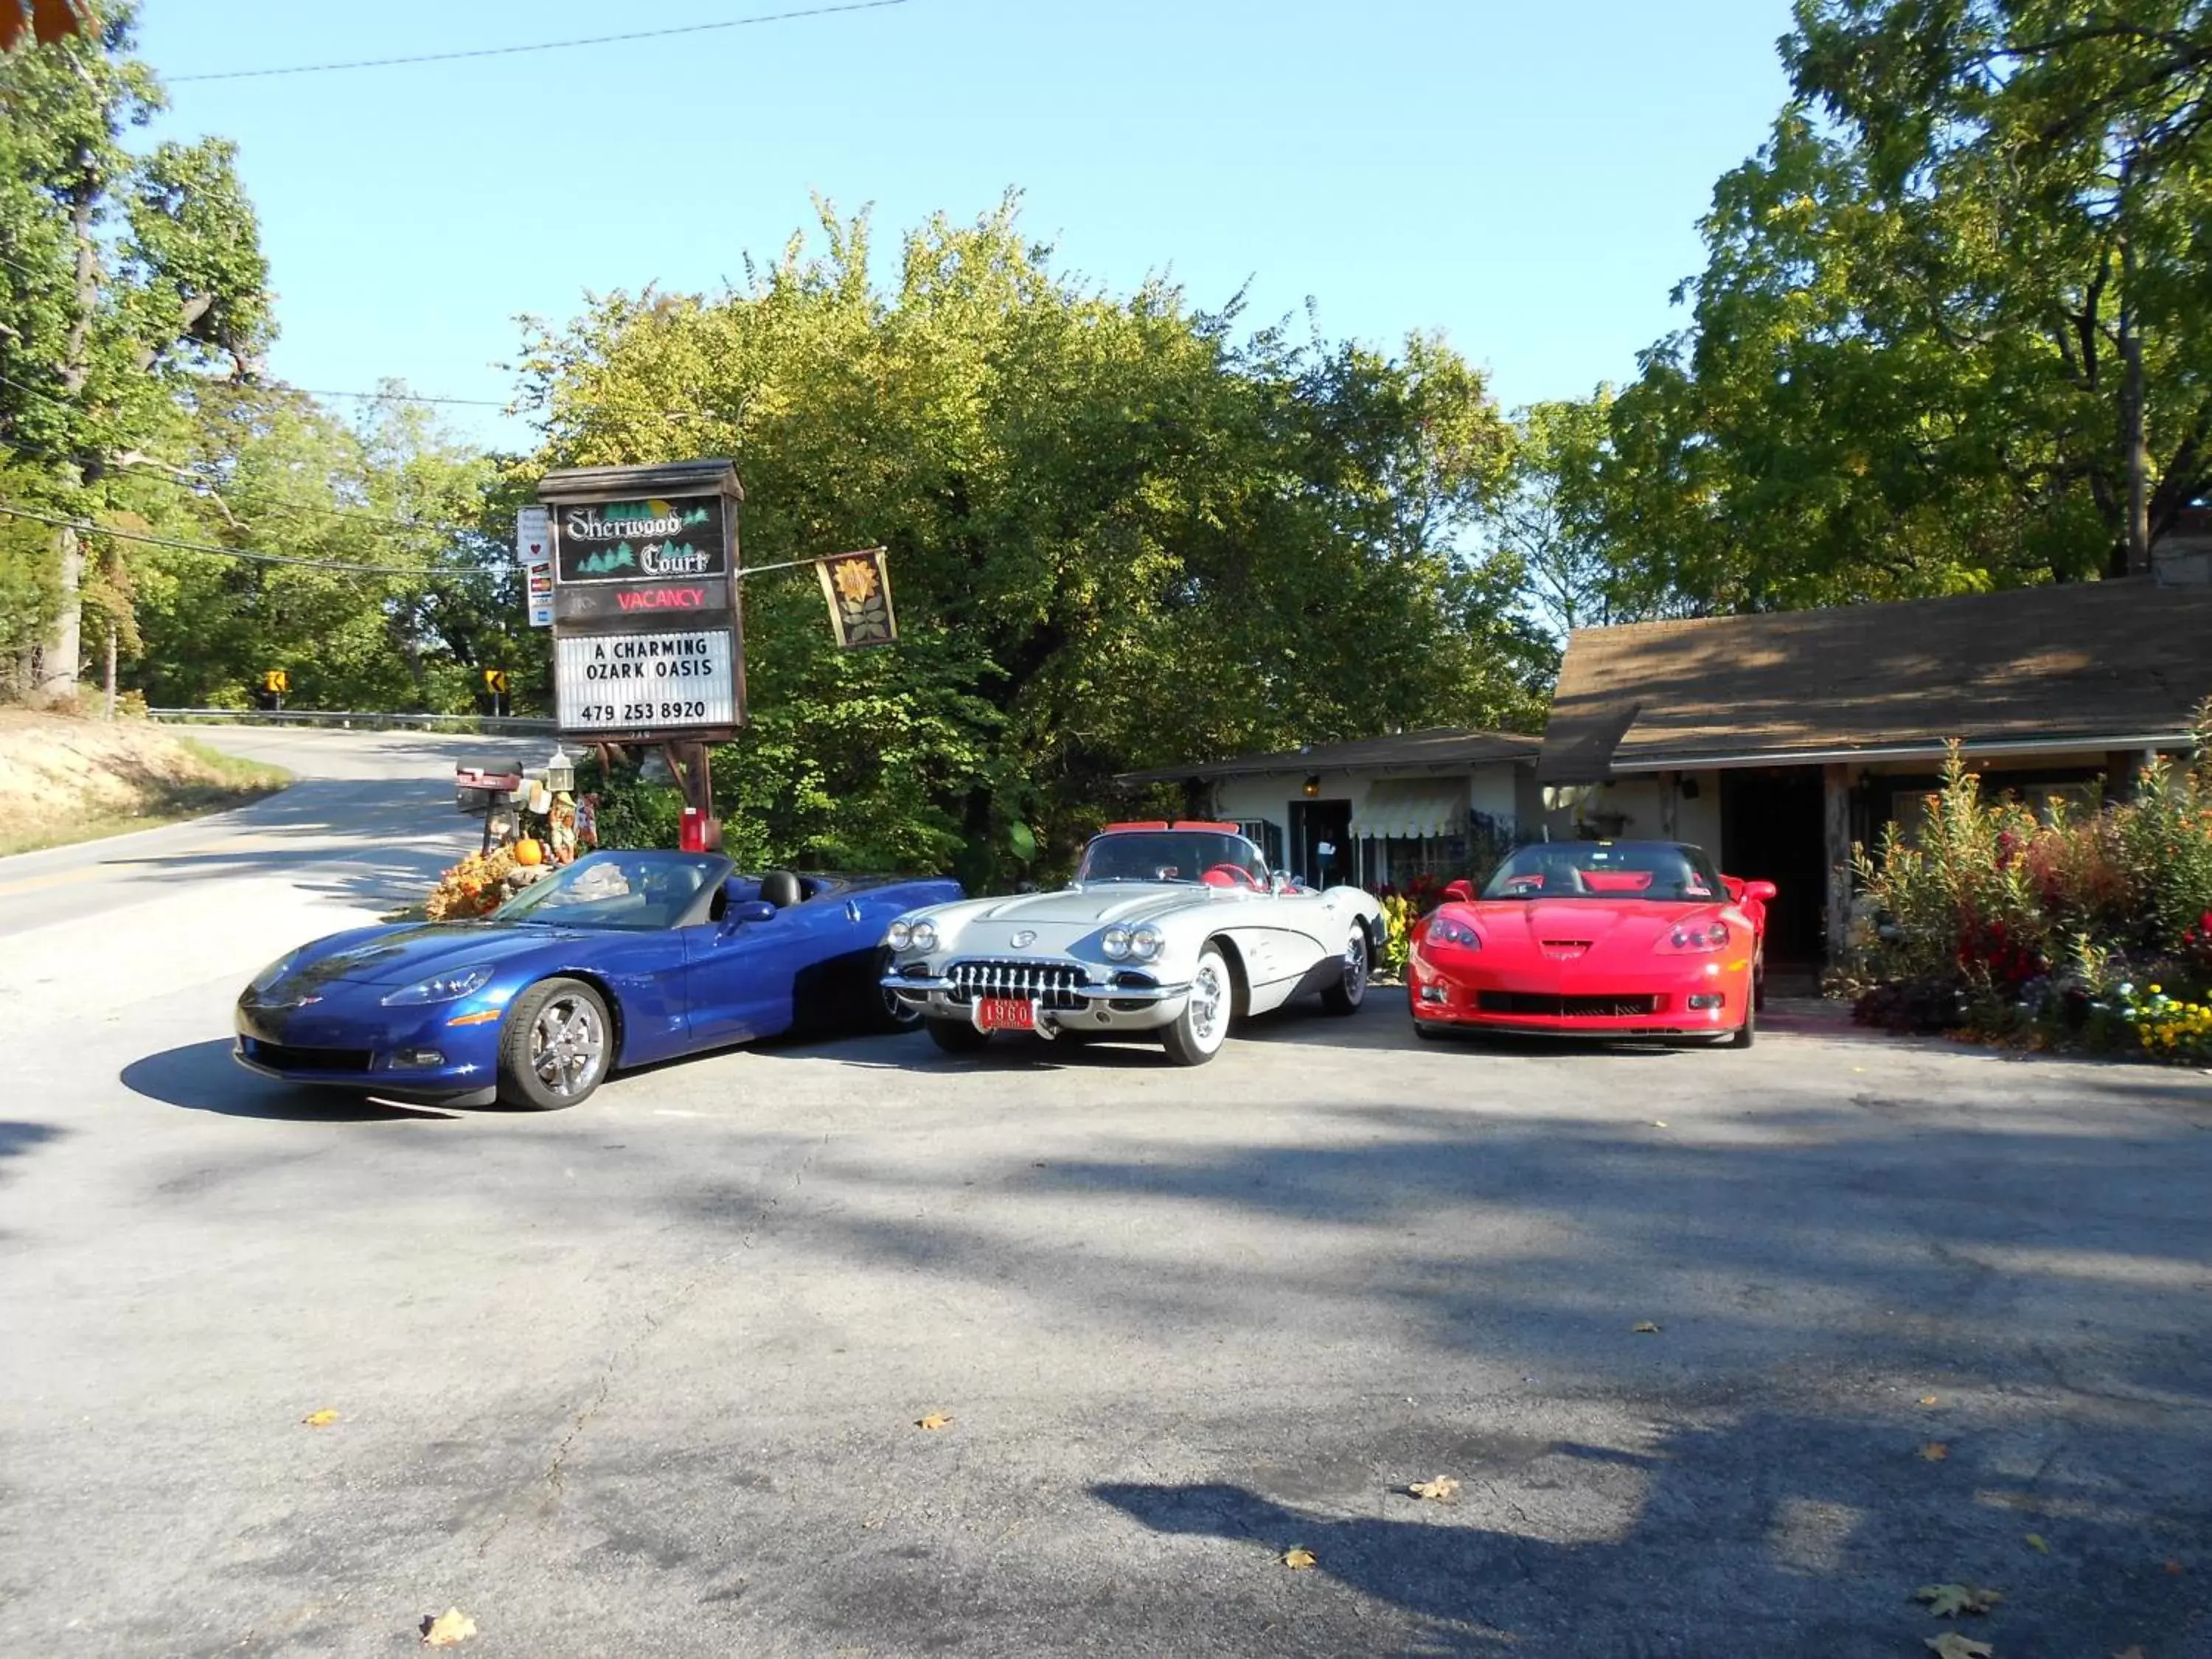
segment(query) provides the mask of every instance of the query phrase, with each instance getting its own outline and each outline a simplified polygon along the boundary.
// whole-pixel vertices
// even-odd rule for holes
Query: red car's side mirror
[[[1778,896],[1775,883],[1765,880],[1753,880],[1745,884],[1742,898],[1749,902],[1768,902],[1772,901]]]
[[[1463,879],[1455,879],[1444,888],[1443,896],[1444,902],[1472,902],[1475,896],[1470,883]]]

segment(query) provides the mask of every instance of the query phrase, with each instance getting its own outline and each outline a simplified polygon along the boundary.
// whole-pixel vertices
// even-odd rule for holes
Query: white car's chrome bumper
[[[986,982],[974,986],[944,976],[908,977],[894,974],[884,976],[879,982],[884,989],[918,995],[934,995],[964,1002],[974,995],[1030,997],[1038,994],[1027,988],[1010,984],[1002,989]],[[1188,981],[1130,986],[1085,982],[1052,988],[1052,996],[1070,996],[1096,1002],[1154,1003],[1183,997],[1190,989]]]

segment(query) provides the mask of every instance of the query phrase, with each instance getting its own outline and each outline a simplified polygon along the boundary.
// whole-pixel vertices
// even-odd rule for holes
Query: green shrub
[[[2212,706],[2207,706],[2193,765],[2167,763],[2146,771],[2130,799],[2076,817],[2058,811],[2045,823],[2013,798],[1988,799],[1954,744],[1916,843],[1906,845],[1893,825],[1876,857],[1855,849],[1857,881],[1876,917],[1871,931],[1862,931],[1847,978],[1860,990],[1857,1014],[1872,1024],[1920,1030],[1960,1026],[2021,1033],[2089,1048],[2141,1048],[2161,1057],[2194,1058],[2203,1040],[2198,1011],[2212,982]],[[2139,995],[2136,988],[2155,983],[2172,990]]]

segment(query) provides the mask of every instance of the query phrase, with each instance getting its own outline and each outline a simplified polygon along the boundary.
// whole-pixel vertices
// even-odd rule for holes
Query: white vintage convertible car
[[[1072,884],[1061,890],[945,903],[902,915],[888,929],[885,991],[922,1018],[937,1044],[951,1053],[973,1052],[1001,1030],[1048,1036],[1156,1036],[1177,1064],[1201,1065],[1220,1049],[1232,1018],[1274,1008],[1299,994],[1317,992],[1330,1012],[1349,1014],[1360,1005],[1386,928],[1378,902],[1367,892],[1345,885],[1316,891],[1268,871],[1257,848],[1226,822],[1155,822],[1109,825],[1091,841]]]

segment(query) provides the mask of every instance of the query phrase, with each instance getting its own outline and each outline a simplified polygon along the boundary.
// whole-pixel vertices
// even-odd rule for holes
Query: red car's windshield
[[[1507,860],[1482,890],[1483,899],[1563,898],[1642,899],[1662,902],[1721,902],[1728,896],[1722,878],[1701,849],[1673,842],[1547,842],[1522,848]]]
[[[1241,836],[1220,831],[1181,830],[1114,832],[1098,836],[1091,842],[1075,878],[1079,883],[1122,881],[1199,883],[1208,872],[1228,866],[1255,883],[1266,881],[1266,862],[1251,842]]]

